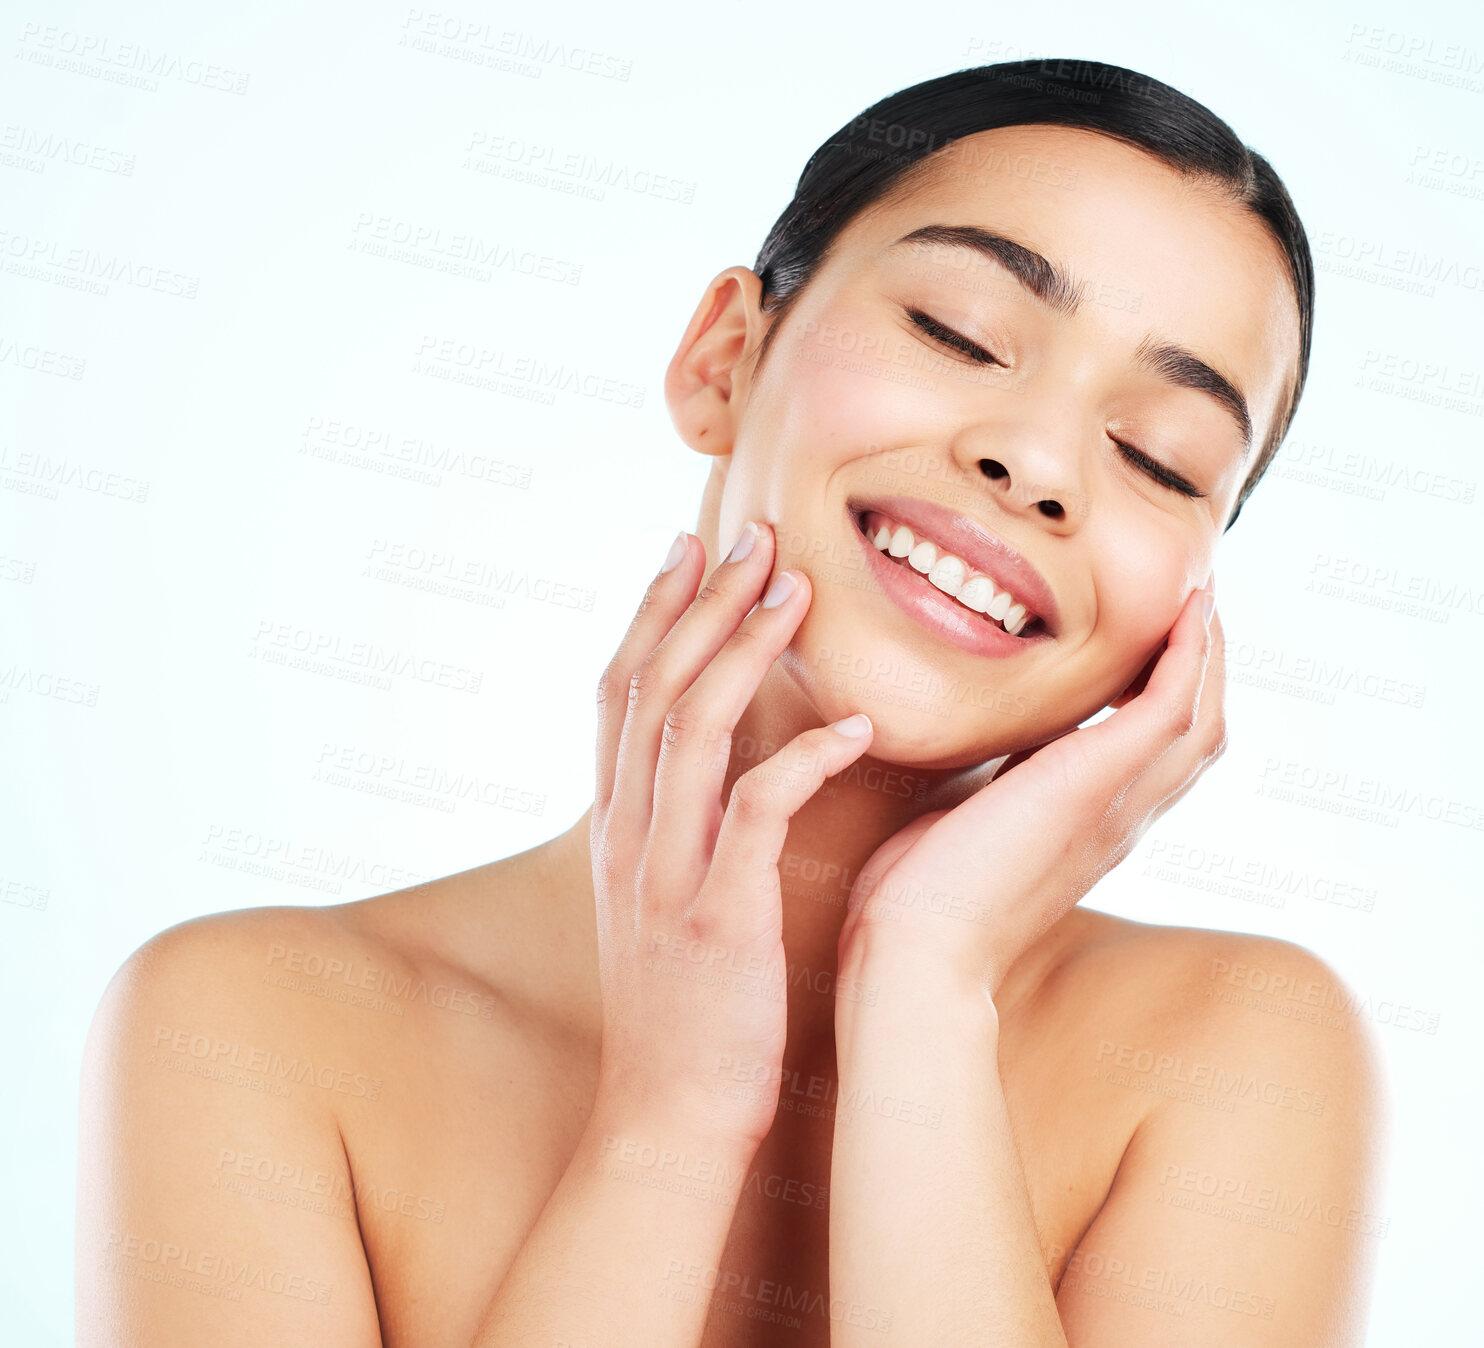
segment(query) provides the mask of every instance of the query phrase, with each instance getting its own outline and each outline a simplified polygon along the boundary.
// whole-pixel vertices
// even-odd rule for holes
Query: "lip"
[[[925,535],[965,561],[973,569],[987,575],[1000,589],[1007,590],[1041,620],[1042,631],[1029,637],[1013,638],[1019,647],[1060,633],[1060,617],[1050,586],[1029,561],[977,523],[937,503],[903,496],[852,497],[846,502],[856,533],[864,538],[858,519],[867,511],[875,510]],[[961,612],[964,606],[943,595],[943,599]],[[873,553],[881,557],[870,540],[865,540]],[[895,571],[896,563],[886,562]]]
[[[940,638],[974,655],[991,658],[1003,658],[1025,653],[1037,645],[1054,639],[1048,631],[1042,630],[1030,635],[1012,636],[1000,626],[975,614],[932,585],[917,571],[883,555],[859,527],[856,509],[847,511],[847,520],[865,554],[865,568],[895,604],[919,624]]]

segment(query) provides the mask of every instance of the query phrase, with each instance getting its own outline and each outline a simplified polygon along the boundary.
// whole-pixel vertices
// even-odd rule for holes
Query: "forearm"
[[[540,1343],[551,1348],[630,1348],[636,1342],[660,1348],[695,1348],[704,1330],[714,1278],[753,1150],[745,1145],[687,1136],[670,1127],[599,1110],[593,1116],[566,1171],[502,1281],[473,1342],[473,1348]]]
[[[980,992],[945,993],[941,979],[862,973],[881,992],[873,1005],[853,1003],[842,1017],[838,1037],[840,1087],[831,1176],[830,1259],[832,1293],[849,1305],[870,1298],[892,1318],[889,1336],[836,1321],[831,1348],[933,1343],[943,1348],[1065,1348],[1066,1341],[1046,1274],[997,1067],[998,1019],[991,1002]]]

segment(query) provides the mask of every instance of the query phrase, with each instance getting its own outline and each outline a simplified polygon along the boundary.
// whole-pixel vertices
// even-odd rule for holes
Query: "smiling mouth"
[[[954,602],[954,606],[994,631],[1021,640],[1032,641],[1049,635],[1045,622],[990,579],[912,530],[875,510],[849,510],[856,529],[885,562],[899,566],[928,589]],[[891,541],[885,548],[878,540],[885,530]]]

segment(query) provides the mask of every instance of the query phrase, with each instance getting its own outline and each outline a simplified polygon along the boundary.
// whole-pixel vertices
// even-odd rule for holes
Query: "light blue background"
[[[693,527],[707,464],[673,435],[661,375],[703,286],[724,266],[750,263],[811,150],[836,127],[888,92],[965,65],[1043,55],[1104,59],[1163,79],[1208,104],[1279,169],[1306,220],[1320,273],[1313,371],[1288,447],[1222,546],[1216,572],[1230,650],[1231,751],[1094,894],[1092,905],[1138,919],[1270,933],[1314,948],[1365,995],[1391,1063],[1397,1128],[1370,1341],[1455,1344],[1478,1318],[1470,1299],[1479,1209],[1479,832],[1403,810],[1381,825],[1339,814],[1364,780],[1479,814],[1481,591],[1484,263],[1484,30],[1473,5],[1148,4],[749,6],[482,5],[461,0],[449,20],[601,53],[596,74],[535,58],[524,71],[482,64],[479,34],[418,50],[409,6],[267,3],[226,16],[185,5],[5,5],[0,35],[0,689],[0,951],[9,1103],[0,1120],[6,1215],[0,1240],[0,1340],[34,1346],[70,1342],[77,1071],[92,1009],[119,962],[157,930],[202,913],[250,905],[347,901],[521,851],[570,825],[591,799],[594,684],[677,528]],[[427,336],[573,365],[645,390],[641,408],[565,393],[549,406],[412,371]],[[477,694],[402,676],[383,691],[268,662],[264,625],[428,658],[482,675]],[[366,574],[369,561],[401,544],[592,592],[590,610],[510,595],[499,609]],[[390,231],[430,229],[547,256],[576,283],[504,269],[475,281],[360,250],[383,217]],[[315,775],[342,753],[511,786],[513,809],[466,798],[403,804],[363,789],[390,774]],[[588,156],[658,190],[609,185],[591,196],[465,166],[471,144],[514,154]],[[1375,892],[1371,912],[1261,886],[1236,898],[1208,885],[1252,864]],[[465,465],[414,480],[386,471],[395,455],[343,453],[355,433],[424,440]],[[100,295],[20,270],[35,253],[63,261],[73,249],[134,269]],[[1416,706],[1291,675],[1265,687],[1267,670],[1307,662],[1410,688]],[[97,45],[145,47],[167,67],[150,88],[120,85]],[[1283,803],[1258,792],[1281,773],[1346,778],[1314,799]],[[1396,590],[1441,594],[1430,618],[1397,611]],[[301,864],[267,874],[247,869],[271,847],[291,848]],[[1335,564],[1350,578],[1332,595],[1310,587]],[[1185,846],[1175,881],[1150,870]],[[1359,252],[1390,265],[1346,274]],[[347,427],[331,449],[313,424]],[[1411,261],[1440,274],[1407,286]],[[93,42],[81,72],[66,49]]]

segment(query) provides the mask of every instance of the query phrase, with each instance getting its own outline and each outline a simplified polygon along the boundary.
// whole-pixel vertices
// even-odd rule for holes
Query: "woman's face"
[[[825,720],[863,709],[876,725],[872,756],[924,768],[964,767],[1046,741],[1097,713],[1127,688],[1159,647],[1190,591],[1203,585],[1243,479],[1285,400],[1299,350],[1296,308],[1282,253],[1256,218],[1135,148],[1089,131],[1038,125],[981,132],[940,150],[924,179],[852,222],[782,322],[759,372],[756,345],[772,318],[758,313],[756,276],[734,267],[724,310],[742,341],[706,450],[730,437],[730,452],[718,456],[707,500],[721,548],[753,517],[773,524],[778,565],[810,576],[813,602],[781,664]],[[884,506],[919,521],[912,534],[957,555],[1042,617],[1014,636],[937,588],[907,562],[877,552],[861,531],[862,509]],[[932,227],[1011,241],[979,248],[907,235]],[[1167,344],[1190,353],[1144,357],[1142,351]]]

